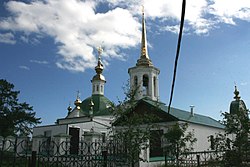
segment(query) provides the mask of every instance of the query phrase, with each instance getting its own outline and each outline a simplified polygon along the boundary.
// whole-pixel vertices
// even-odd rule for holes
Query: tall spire
[[[153,65],[149,57],[147,48],[147,44],[146,29],[144,9],[144,6],[142,6],[142,30],[141,45],[141,53],[140,57],[137,61],[137,66],[153,66]]]

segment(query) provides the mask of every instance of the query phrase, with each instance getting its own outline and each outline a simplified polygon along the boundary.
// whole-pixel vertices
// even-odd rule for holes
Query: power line
[[[178,61],[180,49],[181,44],[182,34],[184,23],[185,14],[186,0],[183,0],[182,5],[182,10],[181,17],[180,28],[178,40],[177,47],[176,55],[175,59],[174,70],[172,84],[170,98],[168,108],[168,114],[170,111],[170,109],[173,97],[175,83],[177,70]]]

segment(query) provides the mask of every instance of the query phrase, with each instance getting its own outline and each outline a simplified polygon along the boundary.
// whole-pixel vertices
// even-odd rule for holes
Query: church
[[[65,141],[70,141],[71,145],[75,146],[70,151],[70,153],[78,153],[78,143],[83,140],[92,142],[97,141],[103,141],[107,140],[114,117],[111,113],[111,102],[105,95],[105,85],[106,81],[103,73],[104,69],[101,59],[102,49],[98,48],[98,61],[95,69],[96,73],[91,80],[92,88],[92,94],[82,101],[78,95],[74,103],[74,108],[68,107],[68,113],[66,117],[57,119],[55,124],[51,125],[39,126],[33,128],[33,150],[38,152],[39,146],[43,141],[58,141],[59,143]],[[217,133],[224,133],[224,126],[218,121],[208,116],[196,114],[191,106],[191,111],[185,111],[181,109],[171,108],[168,114],[168,107],[160,101],[159,92],[159,77],[160,69],[154,66],[149,56],[147,48],[146,27],[144,13],[142,15],[141,53],[134,67],[128,68],[128,72],[130,79],[130,89],[138,88],[135,98],[137,101],[135,112],[147,111],[154,114],[161,118],[161,120],[158,124],[160,125],[160,131],[162,134],[166,133],[168,127],[177,123],[188,123],[188,131],[192,131],[197,141],[194,146],[194,151],[204,151],[211,150],[209,139],[209,136],[214,135]],[[152,148],[148,148],[142,155],[145,162],[140,162],[140,166],[152,166],[165,160],[161,149],[156,150]],[[246,107],[243,101],[239,99],[238,92],[235,88],[235,101],[232,102],[230,108],[230,112],[241,107]],[[161,148],[163,144],[160,137],[156,142]]]

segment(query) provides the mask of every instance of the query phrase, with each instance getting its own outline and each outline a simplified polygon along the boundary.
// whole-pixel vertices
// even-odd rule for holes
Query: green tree
[[[125,92],[126,97],[123,101],[119,101],[118,105],[114,106],[113,114],[115,118],[115,120],[112,125],[112,136],[114,140],[119,142],[122,148],[123,157],[126,157],[126,161],[129,162],[129,166],[133,167],[140,161],[144,161],[144,159],[139,156],[142,150],[146,150],[149,146],[149,141],[151,137],[151,130],[157,128],[157,125],[155,123],[158,119],[154,114],[143,111],[138,113],[136,109],[138,102],[135,97],[137,90],[132,90],[126,89]]]
[[[226,112],[221,114],[224,116],[222,121],[225,126],[225,134],[217,134],[214,140],[214,144],[215,150],[220,151],[225,151],[225,153],[223,157],[223,166],[232,167],[230,166],[241,167],[247,166],[245,162],[250,160],[249,153],[250,155],[250,148],[249,133],[250,135],[249,119],[248,114],[249,116],[249,111],[245,109],[245,110],[241,108],[237,113],[232,114]]]
[[[178,161],[181,154],[192,151],[193,149],[193,147],[194,143],[198,140],[194,137],[194,133],[192,132],[186,132],[188,127],[188,124],[186,123],[181,124],[177,123],[167,129],[169,130],[164,134],[165,145],[164,148],[166,156],[173,157],[177,162],[177,166],[179,163]]]
[[[31,133],[31,127],[32,127],[37,124],[40,123],[40,118],[36,118],[35,116],[35,112],[32,112],[33,108],[28,104],[26,102],[20,103],[18,100],[19,91],[14,91],[14,85],[10,83],[5,80],[1,79],[0,82],[0,136],[6,137],[10,135],[27,135]]]

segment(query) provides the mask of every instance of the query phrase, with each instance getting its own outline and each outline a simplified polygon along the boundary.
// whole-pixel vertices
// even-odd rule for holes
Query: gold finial
[[[144,14],[144,5],[142,5],[142,14]]]
[[[94,104],[92,98],[91,99],[89,103],[89,110],[90,108],[89,115],[92,116],[93,116],[93,110]]]
[[[77,109],[80,109],[81,100],[80,99],[80,93],[78,89],[77,93],[77,97],[74,103],[75,104]]]
[[[101,74],[103,70],[103,65],[101,61],[101,54],[103,53],[103,49],[100,45],[98,48],[97,46],[98,56],[98,62],[96,67],[95,68],[97,74]]]
[[[92,98],[91,99],[89,103],[90,108],[94,106],[94,104]]]
[[[69,102],[69,105],[67,109],[68,111],[69,114],[71,110],[72,110],[71,103],[72,102]]]
[[[239,91],[237,90],[237,86],[235,84],[235,89],[234,93],[235,95],[234,99],[236,100],[240,100]]]

